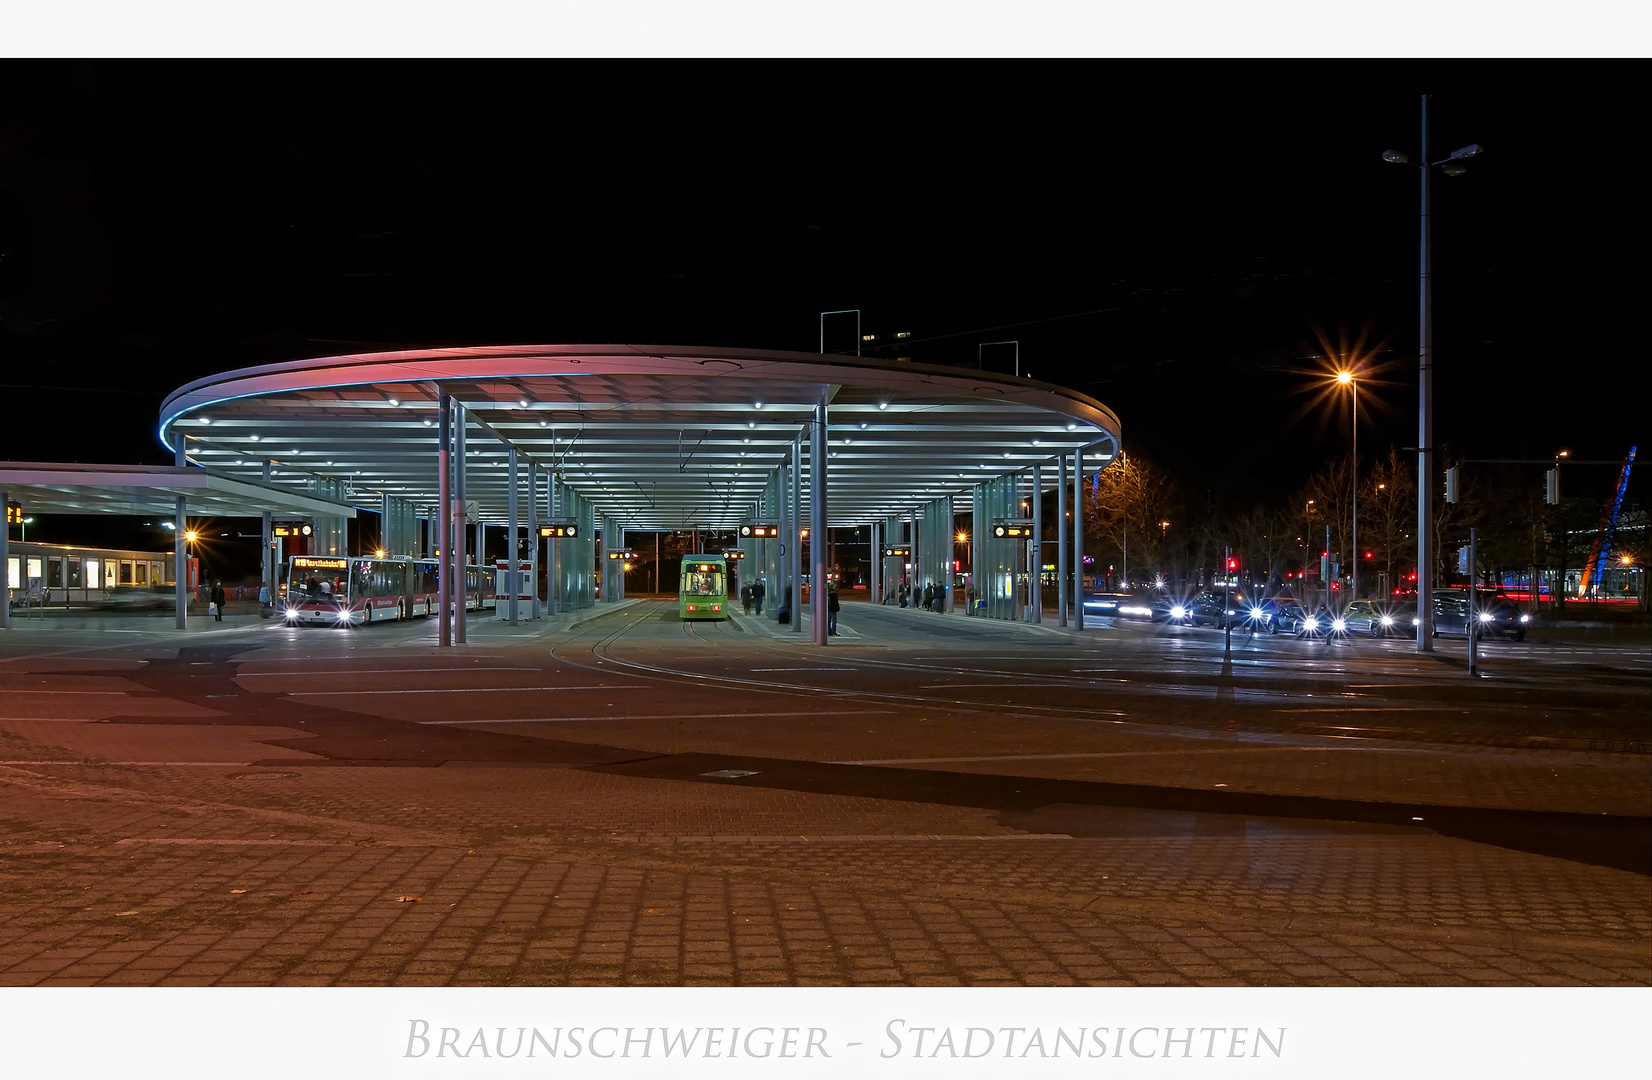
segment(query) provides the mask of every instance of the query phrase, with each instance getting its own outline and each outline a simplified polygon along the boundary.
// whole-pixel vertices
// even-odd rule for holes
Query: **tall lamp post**
[[[1305,505],[1305,514],[1306,530],[1304,543],[1303,568],[1303,578],[1305,579],[1311,552],[1313,532],[1312,514],[1315,500],[1309,498]],[[1312,598],[1305,595],[1300,598],[1305,604]],[[1304,579],[1301,591],[1306,594],[1308,590]],[[1322,585],[1326,584],[1322,580]]]
[[[1480,144],[1470,144],[1451,153],[1447,158],[1430,162],[1428,146],[1428,115],[1429,95],[1422,96],[1420,161],[1415,163],[1404,153],[1393,150],[1383,152],[1383,160],[1397,164],[1417,164],[1421,178],[1421,207],[1419,345],[1419,421],[1417,590],[1417,652],[1433,651],[1432,585],[1434,576],[1432,535],[1433,531],[1432,342],[1431,215],[1430,186],[1432,170],[1438,166],[1448,176],[1460,175],[1467,170],[1463,162],[1482,153]]]
[[[1352,371],[1344,370],[1337,373],[1336,380],[1338,384],[1349,388],[1351,395],[1351,431],[1352,485],[1351,576],[1350,601],[1359,599],[1358,572],[1357,491],[1358,487],[1357,462],[1357,387]]]

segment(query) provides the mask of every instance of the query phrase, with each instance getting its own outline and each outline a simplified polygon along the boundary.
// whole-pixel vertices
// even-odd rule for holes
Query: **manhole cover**
[[[281,771],[256,771],[231,774],[229,779],[246,780],[272,780],[297,778],[299,774],[295,772]]]
[[[716,778],[735,779],[758,775],[758,771],[733,769],[727,769],[712,772],[708,772],[700,775],[705,777]]]

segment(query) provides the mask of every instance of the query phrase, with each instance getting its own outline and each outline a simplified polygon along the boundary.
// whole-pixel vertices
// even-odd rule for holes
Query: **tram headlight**
[[[1347,628],[1345,619],[1337,618],[1332,621],[1332,629],[1336,632],[1345,632]]]

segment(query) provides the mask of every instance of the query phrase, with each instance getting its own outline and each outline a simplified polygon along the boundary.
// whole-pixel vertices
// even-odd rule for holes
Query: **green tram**
[[[702,555],[684,556],[680,570],[679,613],[681,619],[724,619],[728,616],[727,577],[726,559],[723,555]]]

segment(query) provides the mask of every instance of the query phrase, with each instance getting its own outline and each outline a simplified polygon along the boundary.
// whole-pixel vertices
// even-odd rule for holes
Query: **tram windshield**
[[[687,563],[683,568],[681,594],[687,596],[722,596],[725,591],[725,574],[723,568],[717,564],[703,563]]]

